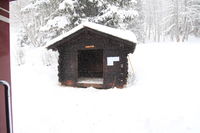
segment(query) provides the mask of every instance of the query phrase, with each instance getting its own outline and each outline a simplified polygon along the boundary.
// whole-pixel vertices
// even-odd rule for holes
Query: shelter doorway
[[[102,83],[103,81],[103,50],[101,49],[97,49],[99,50],[78,50],[78,78],[79,82],[85,83],[82,81],[86,81],[90,83],[92,82],[97,83]]]

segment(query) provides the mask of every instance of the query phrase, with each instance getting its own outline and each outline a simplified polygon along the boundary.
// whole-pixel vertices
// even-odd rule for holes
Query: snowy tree
[[[142,26],[143,20],[139,20],[144,18],[140,16],[143,16],[138,12],[141,11],[142,4],[140,0],[137,1],[133,0],[122,1],[120,0],[92,0],[75,0],[72,2],[67,1],[63,1],[72,8],[70,8],[66,6],[72,14],[73,18],[73,26],[79,24],[84,21],[89,21],[94,22],[112,27],[118,28],[131,30],[135,32],[140,40],[142,40],[142,36],[143,32]],[[60,5],[60,7],[65,7],[62,5]]]
[[[56,8],[53,3],[55,3],[55,1],[47,0],[32,0],[30,4],[29,4],[25,7],[21,9],[21,14],[23,15],[23,19],[24,23],[25,23],[24,28],[25,29],[30,40],[33,46],[38,47],[43,45],[43,36],[42,32],[39,32],[39,27],[40,27],[46,23],[46,18],[51,14],[53,13]]]
[[[137,0],[135,5],[134,6],[134,10],[139,14],[134,16],[133,17],[131,21],[129,21],[125,22],[129,24],[127,25],[126,29],[129,29],[127,30],[131,29],[132,32],[135,33],[139,42],[144,42],[145,40],[146,34],[144,30],[144,15],[143,4],[142,0]]]
[[[46,37],[47,40],[51,39],[65,32],[69,31],[69,30],[85,20],[89,20],[92,21],[91,19],[97,15],[101,10],[100,7],[102,3],[100,5],[100,2],[96,0],[92,1],[74,0],[65,0],[59,3],[58,2],[58,7],[53,14],[48,17],[47,20],[46,24],[41,27],[40,30],[42,32],[46,35],[43,36]]]
[[[194,23],[195,22],[197,18],[196,19],[196,15],[200,13],[197,7],[196,2],[195,4],[193,0],[184,0],[183,3],[183,10],[181,14],[182,18],[181,22],[182,26],[181,27],[182,41],[187,40],[188,40],[188,37],[191,32],[193,32],[194,28],[193,29]]]
[[[167,26],[166,30],[166,34],[170,35],[171,39],[174,40],[174,37],[178,42],[180,41],[184,41],[188,39],[189,35],[192,35],[190,34],[194,33],[195,21],[196,23],[198,19],[199,21],[199,5],[193,0],[170,0],[169,3],[168,10],[168,14],[164,20],[164,21]]]
[[[152,39],[155,41],[159,41],[162,39],[164,40],[166,36],[168,36],[173,40],[180,41],[184,41],[188,39],[189,35],[193,34],[198,33],[199,25],[199,4],[198,0],[145,0],[143,4],[144,9],[145,23],[145,31],[147,35],[148,39]]]
[[[163,19],[165,24],[166,26],[167,24],[167,29],[165,30],[166,34],[169,34],[171,38],[171,40],[174,40],[174,36],[178,42],[179,40],[180,42],[180,32],[179,27],[180,29],[180,5],[181,1],[179,0],[170,0],[168,4],[167,2],[167,9],[168,13],[166,17],[166,18]]]
[[[194,16],[195,19],[193,25],[194,29],[193,27],[193,34],[198,37],[200,37],[200,1],[199,0],[196,0],[192,1],[196,4],[194,4],[196,8]]]
[[[146,36],[149,40],[159,41],[158,42],[163,38],[164,38],[163,34],[163,30],[164,26],[162,22],[162,20],[165,14],[164,12],[165,2],[161,0],[145,0],[143,4],[144,12],[144,24]]]

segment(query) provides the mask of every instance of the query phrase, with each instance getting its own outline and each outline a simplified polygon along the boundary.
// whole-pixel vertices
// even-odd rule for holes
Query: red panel
[[[0,80],[4,80],[10,83],[11,82],[10,73],[10,54],[9,37],[9,24],[0,20]],[[0,85],[0,133],[7,133],[7,122],[8,122],[6,118],[6,107],[5,94],[5,90],[2,85],[1,87]],[[8,18],[9,16],[8,12],[7,12],[9,9],[9,0],[0,0],[0,7],[4,9],[2,11],[0,8],[0,15],[5,17]]]
[[[5,104],[5,92],[3,91],[5,91],[3,87],[4,86],[0,86],[0,108],[1,106],[0,111],[0,133],[7,133],[6,117],[6,112],[5,109],[6,111]]]
[[[9,0],[0,0],[0,7],[5,8],[3,9],[9,10]]]
[[[4,80],[9,82],[10,84],[10,63],[9,40],[8,24],[0,21],[0,80]],[[0,133],[7,133],[6,119],[5,104],[4,88],[1,85],[0,90]]]
[[[1,15],[7,18],[9,17],[9,13],[3,10],[0,10],[0,15]]]
[[[9,82],[10,82],[10,54],[9,39],[9,24],[4,22],[0,21],[0,78],[1,80],[5,80]]]

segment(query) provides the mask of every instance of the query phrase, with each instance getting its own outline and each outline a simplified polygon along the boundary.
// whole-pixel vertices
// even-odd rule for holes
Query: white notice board
[[[119,56],[116,57],[107,57],[107,66],[113,66],[115,64],[113,63],[119,61],[119,58],[120,60]]]

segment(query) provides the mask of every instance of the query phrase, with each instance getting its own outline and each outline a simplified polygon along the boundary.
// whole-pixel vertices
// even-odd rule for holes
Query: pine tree
[[[194,12],[194,18],[195,18],[193,22],[193,29],[192,33],[197,37],[200,37],[200,1],[198,0],[193,0],[194,6],[195,4],[194,9],[195,7]]]
[[[170,35],[172,40],[175,38],[177,42],[187,40],[189,36],[190,35],[196,31],[194,29],[195,25],[195,21],[196,23],[199,19],[199,5],[193,0],[170,0],[169,3],[168,11],[169,13],[165,19],[165,24],[168,25],[166,31],[167,34]]]

